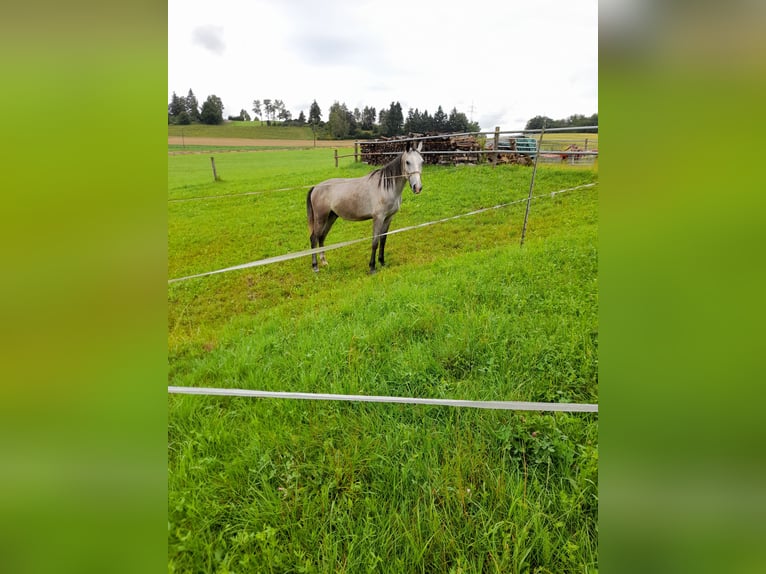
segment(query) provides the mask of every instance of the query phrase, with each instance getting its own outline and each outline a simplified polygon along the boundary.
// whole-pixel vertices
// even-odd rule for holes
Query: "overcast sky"
[[[378,112],[398,100],[405,115],[411,107],[434,114],[440,104],[447,114],[454,108],[480,124],[482,130],[523,128],[529,118],[542,114],[557,120],[575,114],[590,115],[598,111],[598,0],[486,0],[462,3],[425,0],[217,0],[168,0],[168,103],[173,92],[185,96],[191,87],[201,104],[211,93],[219,96],[225,105],[224,116],[237,115],[243,107],[252,115],[252,100],[281,99],[296,119],[301,110],[308,116],[310,104],[316,99],[325,122],[334,101],[345,103],[350,110],[373,106]]]

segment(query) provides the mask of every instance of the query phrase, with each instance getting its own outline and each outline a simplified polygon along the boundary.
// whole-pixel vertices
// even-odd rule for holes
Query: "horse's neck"
[[[406,178],[402,169],[401,163],[403,158],[400,155],[396,160],[397,163],[392,167],[395,174],[388,177],[392,178],[393,184],[393,191],[396,196],[401,196],[404,188],[406,184]]]

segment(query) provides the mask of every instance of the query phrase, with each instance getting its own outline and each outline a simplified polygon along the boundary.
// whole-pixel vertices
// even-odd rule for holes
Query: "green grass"
[[[262,572],[591,572],[597,570],[597,415],[530,414],[430,407],[176,396],[169,397],[169,571]],[[314,275],[308,258],[169,285],[169,384],[300,391],[496,400],[597,402],[597,192],[591,188],[533,202],[525,247],[518,247],[523,204],[391,236],[387,248],[387,267],[374,276],[367,276],[368,244],[328,252],[329,267]],[[325,150],[221,155],[223,182],[212,182],[208,158],[169,157],[169,197],[210,197],[169,203],[169,276],[178,277],[306,248],[305,189],[273,190],[313,184],[327,177],[360,175],[373,168],[347,161],[337,171]],[[531,169],[515,166],[455,168],[427,166],[423,174],[424,192],[416,197],[407,189],[392,229],[526,197]],[[545,167],[537,172],[537,194],[597,180],[595,171]],[[328,243],[370,235],[370,223],[337,222]],[[224,189],[228,193],[263,193],[218,198]]]

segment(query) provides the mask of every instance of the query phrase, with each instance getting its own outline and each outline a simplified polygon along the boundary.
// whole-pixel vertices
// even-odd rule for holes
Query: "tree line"
[[[548,129],[554,128],[573,127],[598,126],[598,114],[595,113],[590,116],[586,116],[578,114],[572,115],[565,119],[554,120],[546,116],[536,116],[527,122],[525,129],[534,129],[538,130],[543,128]],[[584,132],[597,132],[596,128],[591,130],[581,130]]]
[[[355,138],[359,139],[401,135],[412,133],[453,133],[481,131],[479,124],[468,119],[465,114],[454,108],[447,114],[440,105],[432,116],[427,110],[409,109],[405,118],[401,105],[398,101],[378,110],[374,107],[366,106],[361,110],[357,108],[350,110],[345,103],[335,101],[329,109],[327,119],[323,120],[323,113],[315,99],[310,106],[308,118],[302,109],[297,118],[293,119],[292,114],[281,99],[257,99],[252,102],[252,117],[248,110],[242,109],[238,116],[227,116],[230,121],[258,121],[262,124],[288,126],[310,126],[317,137],[337,139]],[[223,123],[223,102],[215,95],[208,96],[201,106],[190,88],[186,97],[178,96],[174,91],[168,107],[168,124],[187,125],[193,123],[216,124]],[[576,114],[560,120],[554,120],[546,116],[536,116],[528,121],[525,129],[535,129],[561,127],[598,126],[598,113],[588,116]]]

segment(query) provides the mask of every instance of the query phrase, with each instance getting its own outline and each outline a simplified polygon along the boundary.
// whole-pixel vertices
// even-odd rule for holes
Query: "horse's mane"
[[[403,153],[400,153],[388,163],[372,172],[371,171],[370,178],[377,174],[380,174],[382,184],[386,189],[390,189],[394,187],[397,178],[403,175],[402,168],[402,157]]]

